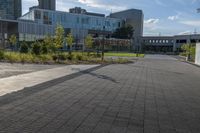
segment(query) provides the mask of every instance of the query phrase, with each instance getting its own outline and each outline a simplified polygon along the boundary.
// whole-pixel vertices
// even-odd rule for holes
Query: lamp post
[[[103,36],[102,49],[102,61],[104,61],[104,53],[105,41],[105,34],[104,36],[105,32],[105,26],[103,26]]]

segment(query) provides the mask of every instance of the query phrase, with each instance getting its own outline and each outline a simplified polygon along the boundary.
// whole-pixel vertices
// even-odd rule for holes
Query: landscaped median
[[[101,54],[93,53],[88,54],[87,52],[74,52],[70,54],[67,52],[59,52],[55,53],[41,54],[37,55],[30,52],[26,53],[15,52],[1,51],[0,52],[0,60],[1,62],[18,63],[27,63],[46,64],[117,64],[130,63],[131,61],[127,58],[119,58],[121,57],[114,59],[105,59],[103,62],[101,59]]]

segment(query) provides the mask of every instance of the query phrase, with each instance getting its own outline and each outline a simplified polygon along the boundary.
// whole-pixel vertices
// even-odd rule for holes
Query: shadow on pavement
[[[92,73],[90,72],[95,71],[102,68],[103,67],[107,66],[105,65],[101,65],[87,70],[82,71],[69,75],[56,79],[42,83],[32,87],[29,87],[25,88],[22,90],[8,94],[4,95],[5,96],[0,96],[0,106],[2,106],[13,102],[14,101],[22,99],[29,96],[33,94],[49,88],[50,87],[56,85],[65,81],[70,80],[85,74]],[[104,78],[106,78],[105,76]]]

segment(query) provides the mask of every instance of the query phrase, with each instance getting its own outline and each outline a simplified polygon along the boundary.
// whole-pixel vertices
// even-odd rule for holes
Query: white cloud
[[[177,35],[187,35],[191,34],[191,31],[183,31],[185,32],[181,32]]]
[[[177,15],[173,16],[169,16],[168,19],[173,21],[179,19],[179,16]]]
[[[152,19],[145,20],[144,23],[147,24],[155,24],[159,22],[159,19],[158,19],[150,18]]]
[[[127,7],[120,5],[117,4],[112,2],[107,1],[93,0],[77,0],[78,2],[87,6],[92,7],[99,8],[103,9],[110,10],[118,11],[127,9]]]
[[[181,21],[180,23],[191,26],[200,26],[200,20],[192,20],[188,21]]]
[[[156,4],[160,6],[164,6],[165,8],[166,4],[162,2],[164,1],[158,0],[154,0]]]

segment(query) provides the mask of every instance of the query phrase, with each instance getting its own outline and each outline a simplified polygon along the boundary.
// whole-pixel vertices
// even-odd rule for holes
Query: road
[[[75,76],[71,76],[60,82],[51,83],[34,87],[1,97],[0,98],[0,133],[51,133],[55,132],[60,133],[200,133],[200,68],[177,60],[168,56],[148,55],[143,59],[139,59],[135,64],[109,65],[91,71],[79,73]]]

